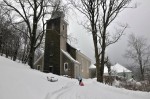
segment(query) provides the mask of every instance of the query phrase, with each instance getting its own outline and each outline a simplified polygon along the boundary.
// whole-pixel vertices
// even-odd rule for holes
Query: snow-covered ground
[[[48,74],[40,72],[39,71],[30,69],[29,66],[21,64],[21,63],[14,62],[10,60],[3,57],[0,57],[0,99],[150,99],[150,93],[147,92],[133,91],[113,87],[99,83],[94,79],[84,79],[83,81],[85,85],[86,86],[80,86],[78,85],[78,81],[76,79],[72,79],[56,75],[49,73]],[[57,82],[53,82],[47,81],[47,76],[55,78],[59,80]]]

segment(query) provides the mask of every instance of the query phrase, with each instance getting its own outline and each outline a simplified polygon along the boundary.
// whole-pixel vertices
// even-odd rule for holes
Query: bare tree
[[[92,34],[94,44],[95,52],[95,56],[97,72],[97,81],[102,82],[103,82],[103,78],[105,59],[105,53],[106,47],[118,41],[121,36],[123,35],[124,31],[127,27],[127,25],[124,25],[122,29],[116,32],[117,33],[113,36],[110,36],[108,30],[108,26],[114,21],[117,16],[124,8],[128,8],[128,4],[132,1],[130,0],[70,0],[70,3],[79,11],[86,16],[86,17],[88,21],[89,22],[85,22],[87,23],[82,25],[89,31],[93,33]]]
[[[105,53],[106,47],[117,42],[123,34],[125,30],[127,27],[127,25],[122,25],[123,28],[119,30],[117,30],[115,34],[113,35],[115,36],[110,36],[109,32],[108,31],[108,26],[110,26],[110,25],[115,19],[118,15],[124,8],[128,8],[128,6],[131,1],[132,0],[102,0],[100,6],[101,10],[100,8],[99,25],[98,23],[99,31],[99,42],[101,50],[100,53],[101,54],[100,57],[100,61],[101,65],[100,70],[100,78],[101,76],[100,80],[102,83],[103,79],[104,68],[105,60]]]
[[[20,39],[18,33],[19,35],[18,31],[15,30],[11,25],[11,21],[9,19],[8,13],[9,14],[11,13],[8,11],[0,5],[0,49],[1,55],[5,54],[7,58],[9,55],[14,61],[16,60],[19,47],[19,43],[20,45],[19,41]]]
[[[94,43],[95,53],[96,67],[97,77],[97,81],[100,81],[100,67],[99,52],[98,44],[97,40],[98,42],[97,31],[97,26],[98,22],[99,14],[100,0],[70,0],[70,3],[78,10],[87,17],[88,20],[87,25],[85,25],[83,24],[84,27],[91,32],[92,32],[93,41]]]
[[[45,18],[48,14],[51,15],[51,14],[54,9],[56,10],[62,8],[57,6],[60,6],[61,2],[60,1],[62,0],[3,0],[3,6],[8,7],[6,8],[14,13],[11,13],[16,15],[14,16],[18,18],[17,23],[20,23],[25,22],[28,30],[25,34],[26,34],[29,39],[29,49],[28,64],[29,64],[31,68],[33,68],[34,58],[35,51],[41,43],[45,32],[45,28],[46,22]],[[42,27],[40,32],[37,32],[38,27]]]
[[[109,58],[107,56],[106,61],[105,63],[108,69],[108,73],[110,77],[111,75],[111,68],[112,64]]]
[[[128,49],[126,50],[125,57],[131,59],[134,64],[135,65],[139,67],[140,68],[141,80],[144,80],[145,76],[144,78],[145,68],[149,66],[150,66],[150,45],[147,44],[147,40],[143,37],[137,37],[133,34],[132,33],[129,37],[128,44]]]

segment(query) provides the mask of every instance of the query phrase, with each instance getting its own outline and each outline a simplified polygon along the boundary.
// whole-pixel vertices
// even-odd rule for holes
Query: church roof
[[[76,60],[67,52],[61,49],[61,52],[65,55],[72,61],[75,63],[80,64],[80,63]]]
[[[54,11],[52,14],[51,19],[55,19],[59,17],[63,17],[64,19],[65,15],[63,11]]]

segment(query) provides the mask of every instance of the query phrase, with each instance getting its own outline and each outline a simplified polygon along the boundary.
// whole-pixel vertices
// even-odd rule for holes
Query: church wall
[[[73,62],[67,57],[62,53],[61,52],[62,57],[62,61],[61,70],[61,75],[67,75],[72,78],[74,78],[74,62]],[[64,64],[67,63],[68,65],[68,70],[65,70]]]

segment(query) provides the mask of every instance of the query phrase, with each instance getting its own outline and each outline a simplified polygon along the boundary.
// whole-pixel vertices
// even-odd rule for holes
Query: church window
[[[53,56],[54,54],[54,42],[52,40],[50,43],[50,56]]]
[[[51,72],[52,74],[53,70],[53,66],[49,66],[49,72]]]
[[[66,61],[64,64],[64,71],[68,71],[68,63]]]
[[[53,23],[51,24],[51,28],[53,31],[55,27]]]
[[[64,23],[63,25],[63,31],[65,28]]]
[[[83,71],[84,67],[82,66],[84,65],[83,61],[84,63],[83,58],[81,58],[81,70],[83,73],[84,69]]]
[[[42,66],[38,65],[37,66],[37,70],[40,70],[40,67]]]

